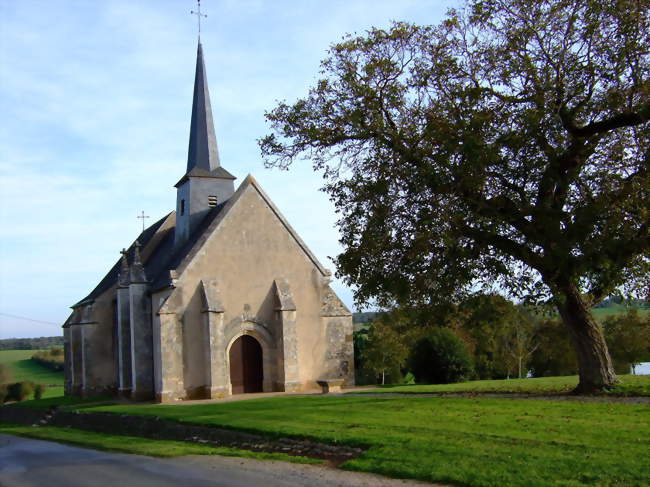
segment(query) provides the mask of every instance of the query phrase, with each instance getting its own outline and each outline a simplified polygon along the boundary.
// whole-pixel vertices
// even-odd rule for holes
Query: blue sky
[[[58,335],[71,305],[90,291],[119,256],[119,250],[135,239],[142,227],[136,217],[143,209],[153,222],[174,208],[176,195],[173,185],[183,174],[186,162],[196,48],[196,19],[188,13],[197,5],[191,0],[47,0],[0,1],[0,338]],[[288,172],[264,169],[256,140],[269,132],[262,115],[279,100],[291,101],[305,94],[316,78],[328,46],[349,32],[362,33],[372,26],[387,27],[393,19],[425,24],[437,24],[449,7],[458,6],[459,0],[291,0],[203,0],[202,9],[209,17],[202,23],[202,39],[222,165],[240,179],[251,172],[320,260],[331,269],[329,258],[339,252],[334,210],[326,195],[318,190],[323,179],[306,163],[296,165]],[[351,308],[352,292],[336,280],[333,287]],[[19,319],[13,315],[50,323]]]

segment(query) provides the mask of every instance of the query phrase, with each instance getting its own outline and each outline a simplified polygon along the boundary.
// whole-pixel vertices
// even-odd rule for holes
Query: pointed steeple
[[[199,39],[197,54],[191,123],[188,153],[187,173],[196,168],[212,171],[220,167],[219,155],[212,114],[210,98],[201,42]]]
[[[199,39],[198,47],[188,153],[187,170],[185,174],[176,184],[177,192],[175,246],[180,246],[185,242],[210,210],[228,200],[233,195],[235,177],[220,165],[217,144],[214,127],[202,46]]]

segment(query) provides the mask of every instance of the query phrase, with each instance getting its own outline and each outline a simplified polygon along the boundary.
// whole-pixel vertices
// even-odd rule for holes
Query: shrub
[[[8,393],[6,399],[9,400],[22,401],[31,395],[34,391],[34,384],[30,381],[23,381],[21,382],[13,383],[8,385]]]
[[[64,370],[64,358],[63,349],[54,347],[48,350],[40,351],[35,353],[31,358],[32,360],[41,365],[54,371],[60,371]]]
[[[380,319],[376,320],[370,325],[370,329],[363,353],[364,367],[380,379],[381,384],[390,383],[398,383],[401,379],[401,368],[407,360],[409,351],[401,335],[387,317],[383,317]]]
[[[415,384],[415,377],[413,373],[409,371],[406,374],[403,378],[401,383],[406,384]]]
[[[541,322],[537,330],[537,337],[538,345],[531,357],[529,367],[534,377],[544,377],[574,375],[578,373],[578,364],[575,351],[571,343],[567,328],[559,319],[548,319]]]
[[[0,384],[0,405],[4,404],[8,394],[7,385],[5,384]]]
[[[10,368],[5,364],[0,364],[0,384],[5,384],[10,382],[12,378],[12,376]]]
[[[470,379],[474,372],[473,363],[465,345],[453,332],[446,328],[435,328],[415,344],[410,359],[410,369],[419,383],[450,383]]]
[[[41,399],[46,388],[43,384],[36,384],[34,388],[33,397],[36,401],[37,400]]]

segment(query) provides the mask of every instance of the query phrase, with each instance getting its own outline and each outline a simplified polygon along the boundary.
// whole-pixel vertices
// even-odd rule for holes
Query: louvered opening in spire
[[[220,167],[218,149],[214,127],[206,73],[201,44],[199,40],[198,46],[191,123],[188,153],[187,173],[196,168],[212,171]]]

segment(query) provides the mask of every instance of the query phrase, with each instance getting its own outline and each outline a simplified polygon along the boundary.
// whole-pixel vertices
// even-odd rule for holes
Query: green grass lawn
[[[4,364],[8,365],[12,372],[14,382],[26,380],[30,380],[34,382],[49,385],[63,385],[64,377],[63,372],[56,372],[46,368],[30,359],[39,350],[0,350],[0,364]]]
[[[216,455],[288,461],[299,463],[319,464],[324,462],[319,460],[280,453],[274,453],[256,452],[227,447],[218,447],[190,442],[153,440],[137,437],[103,434],[70,428],[61,428],[48,426],[35,428],[27,426],[9,425],[0,424],[0,433],[52,441],[100,450],[160,457],[169,457],[185,455]]]
[[[182,422],[212,425],[278,436],[309,438],[317,441],[370,447],[361,457],[345,463],[343,468],[466,486],[575,486],[582,485],[605,486],[650,486],[650,407],[634,404],[514,399],[409,397],[309,396],[305,397],[278,397],[236,402],[189,405],[121,405],[89,407],[80,410],[149,415]]]
[[[63,372],[56,372],[46,368],[39,364],[31,360],[31,356],[39,350],[0,350],[0,364],[5,364],[9,366],[12,374],[12,381],[17,382],[26,380],[30,380],[37,383],[48,385],[43,395],[44,398],[51,398],[63,395],[63,386],[64,376]]]
[[[520,379],[496,380],[480,380],[449,384],[423,385],[419,384],[411,385],[389,385],[366,391],[360,391],[360,393],[471,393],[508,393],[531,394],[552,394],[567,393],[574,389],[578,382],[578,376],[566,376],[564,377],[551,377]],[[650,375],[623,375],[618,378],[622,381],[608,394],[626,396],[650,396]]]

